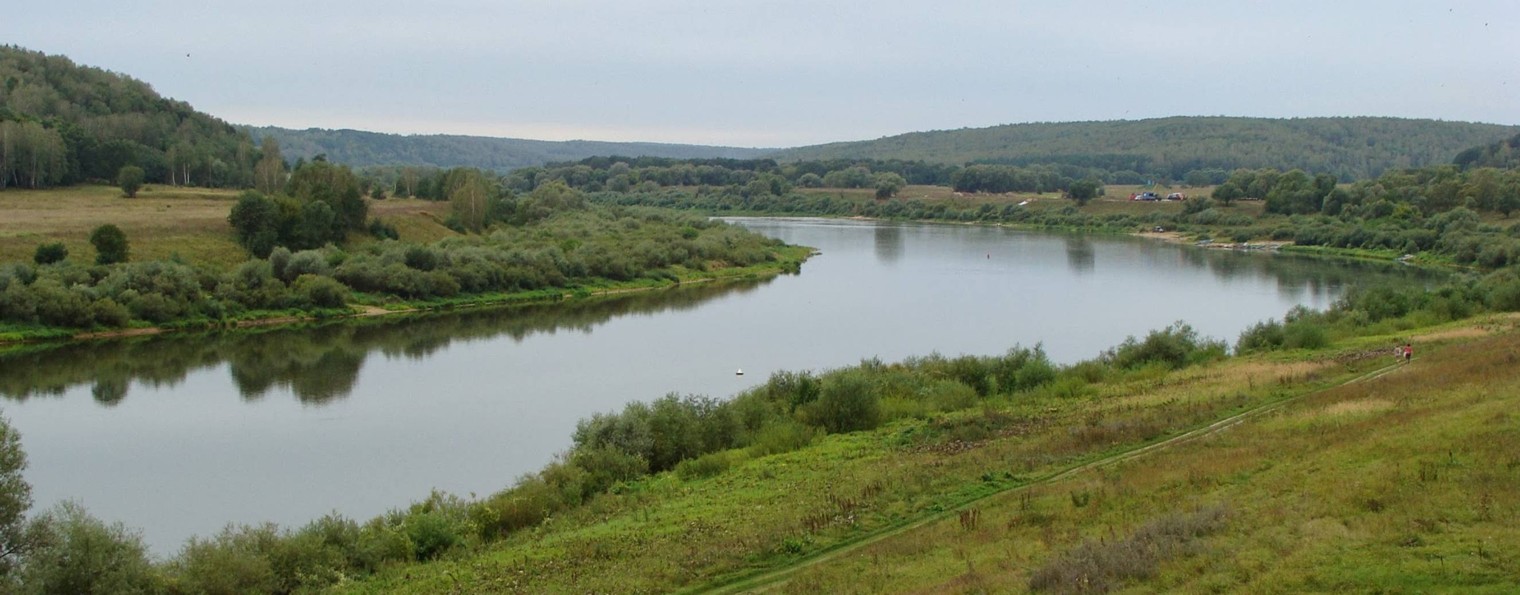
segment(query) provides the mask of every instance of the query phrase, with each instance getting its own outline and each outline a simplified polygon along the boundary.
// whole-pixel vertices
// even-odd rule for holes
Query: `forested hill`
[[[1192,170],[1274,167],[1333,174],[1344,180],[1372,178],[1389,169],[1450,163],[1459,152],[1520,133],[1520,126],[1373,117],[1279,119],[1228,117],[1174,117],[1144,120],[1014,124],[984,128],[910,133],[868,141],[835,143],[782,150],[771,156],[783,161],[856,158],[916,160],[958,164],[974,162],[1018,165],[1039,164],[1066,164],[1179,179]]]
[[[0,138],[0,189],[10,186],[39,188],[90,180],[113,180],[121,167],[131,165],[143,168],[147,181],[216,186],[250,186],[256,151],[247,135],[228,123],[195,110],[188,104],[159,96],[148,84],[121,74],[73,63],[70,58],[0,45]]]
[[[609,155],[640,156],[685,159],[727,158],[746,159],[761,156],[775,150],[710,146],[634,142],[568,141],[550,141],[453,135],[397,135],[354,130],[336,130],[318,129],[296,130],[273,127],[249,127],[248,131],[256,138],[271,137],[278,141],[283,155],[289,158],[309,158],[324,153],[330,161],[357,167],[381,165],[430,165],[444,168],[465,166],[504,172],[518,168]]]

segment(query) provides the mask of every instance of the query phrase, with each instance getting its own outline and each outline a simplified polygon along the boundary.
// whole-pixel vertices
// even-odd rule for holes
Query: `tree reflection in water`
[[[311,323],[289,327],[221,332],[181,333],[162,336],[21,347],[0,356],[0,396],[14,401],[61,396],[72,387],[90,384],[94,401],[109,408],[122,402],[134,382],[156,387],[178,385],[192,372],[226,364],[243,400],[257,401],[276,388],[287,389],[304,404],[319,404],[350,395],[367,358],[376,350],[387,356],[422,360],[458,341],[485,340],[505,336],[518,343],[535,334],[571,330],[587,332],[619,316],[689,310],[715,298],[752,291],[770,281],[765,279],[698,285],[531,306],[476,309]]]

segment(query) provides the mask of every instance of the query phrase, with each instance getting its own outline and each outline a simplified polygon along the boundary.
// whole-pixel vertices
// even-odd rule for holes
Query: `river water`
[[[834,368],[874,357],[890,362],[915,355],[999,354],[1014,346],[1040,344],[1058,364],[1088,359],[1129,337],[1185,320],[1202,334],[1233,342],[1243,328],[1299,305],[1323,308],[1354,284],[1431,282],[1430,276],[1404,266],[1212,251],[1128,238],[1043,234],[988,227],[823,220],[736,219],[756,231],[822,251],[795,274],[764,281],[665,290],[548,306],[470,311],[253,332],[195,334],[45,347],[0,357],[0,409],[22,436],[36,510],[73,498],[101,518],[140,530],[156,555],[173,555],[191,535],[211,536],[227,524],[273,522],[293,528],[333,511],[361,520],[424,498],[432,490],[484,496],[539,468],[568,447],[575,424],[581,418],[673,392],[726,397],[764,380],[772,371]]]

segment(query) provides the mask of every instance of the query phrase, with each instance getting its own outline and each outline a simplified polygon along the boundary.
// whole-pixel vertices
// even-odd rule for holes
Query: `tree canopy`
[[[0,46],[0,189],[10,186],[41,188],[90,180],[113,181],[123,166],[141,167],[148,182],[223,187],[251,186],[257,151],[248,135],[223,121],[195,110],[188,104],[159,96],[148,84],[107,70],[77,65],[64,56],[48,55],[12,46]]]

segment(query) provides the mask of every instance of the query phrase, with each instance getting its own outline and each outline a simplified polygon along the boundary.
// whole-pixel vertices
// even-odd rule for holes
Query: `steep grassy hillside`
[[[773,156],[787,161],[846,158],[901,159],[951,163],[982,162],[1020,165],[1050,163],[1123,170],[1181,179],[1192,170],[1276,167],[1334,174],[1343,180],[1375,177],[1388,169],[1450,163],[1459,152],[1477,145],[1486,145],[1520,132],[1520,127],[1444,121],[1365,117],[1281,119],[1225,117],[1173,117],[1147,120],[1016,124],[982,128],[909,133],[870,141],[836,143],[783,150]]]

